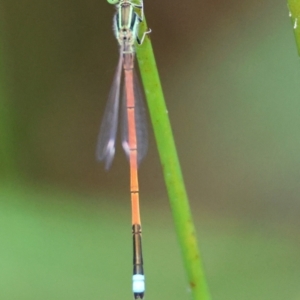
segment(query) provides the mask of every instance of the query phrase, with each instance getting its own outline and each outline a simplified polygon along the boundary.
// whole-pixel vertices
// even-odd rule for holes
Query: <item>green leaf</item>
[[[289,9],[295,36],[297,48],[298,50],[298,54],[300,57],[300,0],[288,0],[288,5]]]

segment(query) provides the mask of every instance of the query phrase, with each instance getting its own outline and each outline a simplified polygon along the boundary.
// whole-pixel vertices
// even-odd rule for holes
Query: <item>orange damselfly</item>
[[[113,22],[114,32],[120,47],[119,60],[110,91],[107,104],[101,126],[97,144],[96,155],[98,160],[105,162],[105,168],[109,169],[113,160],[115,152],[115,144],[118,126],[119,112],[121,110],[121,136],[123,148],[129,160],[130,166],[130,191],[131,197],[132,219],[133,249],[133,291],[135,299],[143,299],[145,288],[145,282],[142,251],[141,226],[139,200],[138,165],[146,154],[148,146],[148,138],[144,104],[143,103],[143,94],[136,74],[134,69],[135,47],[135,42],[141,45],[145,37],[151,30],[144,32],[140,40],[138,36],[138,24],[143,21],[143,1],[139,0],[138,4],[134,3],[130,0],[108,0],[109,3],[116,5],[117,12],[114,17]],[[121,89],[123,89],[122,94],[121,109],[119,108]],[[124,82],[121,86],[122,74],[122,69],[124,73]],[[136,13],[137,8],[141,14]]]

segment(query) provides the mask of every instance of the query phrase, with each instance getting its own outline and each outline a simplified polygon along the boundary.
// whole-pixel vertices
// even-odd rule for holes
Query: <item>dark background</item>
[[[298,279],[300,275],[299,242],[300,109],[299,62],[286,2],[278,1],[155,1],[145,0],[145,11],[164,91],[178,151],[196,225],[209,287],[213,299],[292,299],[300,299]],[[1,154],[1,161],[12,160],[1,170],[0,201],[0,299],[131,299],[131,245],[128,165],[120,145],[111,170],[107,172],[95,160],[95,148],[99,127],[118,58],[118,47],[112,32],[113,7],[103,0],[70,1],[18,0],[0,0],[3,73],[5,104],[3,142],[9,154]],[[140,169],[144,256],[147,282],[147,299],[189,299],[189,293],[168,205],[168,201],[154,138],[151,130],[149,151]]]

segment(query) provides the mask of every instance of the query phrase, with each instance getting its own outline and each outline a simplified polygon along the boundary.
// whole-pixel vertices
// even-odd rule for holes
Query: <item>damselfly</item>
[[[115,143],[118,126],[120,95],[120,90],[123,89],[122,93],[121,116],[121,136],[123,148],[129,160],[130,166],[130,186],[132,213],[133,255],[133,291],[135,299],[143,299],[145,289],[142,250],[141,239],[141,226],[139,202],[138,165],[146,154],[148,145],[148,137],[146,124],[145,111],[143,104],[143,95],[134,69],[135,43],[142,44],[145,37],[151,30],[144,32],[141,39],[138,36],[138,24],[143,21],[144,13],[142,0],[138,0],[138,4],[134,3],[130,0],[108,0],[109,3],[116,5],[117,12],[114,17],[113,22],[114,32],[120,47],[119,59],[101,126],[98,141],[96,154],[98,160],[105,162],[105,168],[109,170],[115,153]],[[124,82],[121,88],[122,70],[124,71]]]

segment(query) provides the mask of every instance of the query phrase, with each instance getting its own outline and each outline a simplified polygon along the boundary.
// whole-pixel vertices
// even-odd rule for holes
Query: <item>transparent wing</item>
[[[97,160],[105,162],[105,168],[109,169],[113,160],[115,152],[115,143],[117,131],[118,124],[119,104],[120,93],[120,89],[122,70],[122,64],[123,58],[121,54],[120,55],[118,65],[114,76],[113,83],[110,90],[107,104],[106,106],[99,133],[96,151],[96,156]]]
[[[133,83],[134,91],[135,121],[137,145],[137,154],[138,166],[147,153],[148,145],[148,136],[147,123],[146,110],[144,102],[144,98],[140,83],[137,75],[134,69],[133,72]],[[126,88],[124,84],[122,95],[122,108],[121,131],[122,145],[125,152],[129,160],[129,152],[128,129],[127,109]]]

